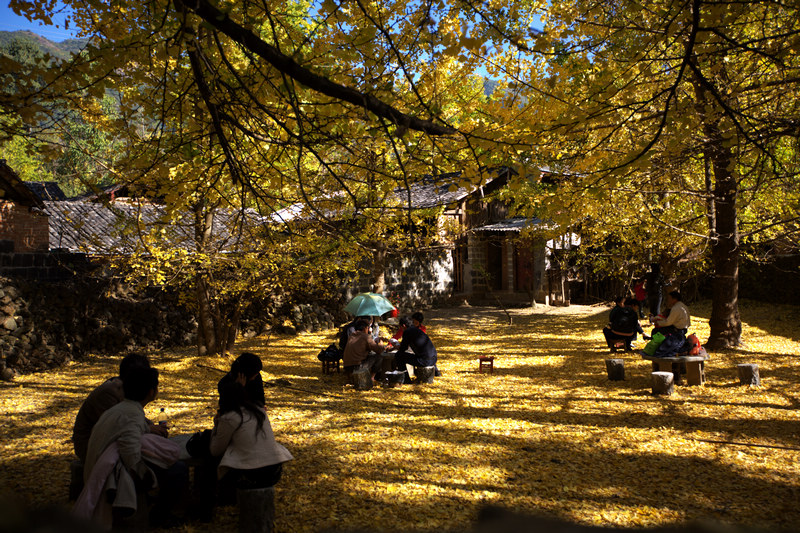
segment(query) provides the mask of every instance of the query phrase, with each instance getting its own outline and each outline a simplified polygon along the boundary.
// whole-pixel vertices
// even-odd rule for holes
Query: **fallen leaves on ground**
[[[339,374],[324,376],[315,354],[332,341],[334,331],[242,341],[237,351],[256,351],[265,361],[263,378],[276,384],[267,388],[268,412],[277,437],[297,458],[287,465],[276,495],[277,531],[317,531],[329,528],[384,530],[438,530],[470,527],[481,505],[492,503],[525,512],[603,526],[647,527],[699,519],[782,528],[799,523],[799,398],[800,308],[745,302],[742,307],[745,348],[714,353],[706,369],[708,383],[701,387],[678,386],[671,397],[651,396],[650,363],[633,354],[615,354],[625,360],[626,382],[608,382],[604,361],[608,356],[599,330],[607,319],[608,308],[583,306],[511,310],[513,326],[498,309],[474,307],[429,310],[428,331],[438,349],[442,376],[431,385],[354,391]],[[71,426],[80,403],[93,387],[116,372],[119,357],[92,356],[56,371],[25,376],[2,386],[2,488],[31,505],[66,503]],[[173,433],[188,433],[211,426],[220,373],[206,366],[226,369],[232,359],[199,358],[188,349],[149,354],[162,373],[160,398],[146,409],[153,416],[163,406],[171,417]],[[758,363],[763,386],[756,388],[738,385],[736,363]],[[236,530],[235,509],[221,510],[211,527],[188,525],[185,531]],[[702,339],[708,337],[708,304],[695,306],[692,330]],[[477,355],[496,355],[494,374],[478,374]]]

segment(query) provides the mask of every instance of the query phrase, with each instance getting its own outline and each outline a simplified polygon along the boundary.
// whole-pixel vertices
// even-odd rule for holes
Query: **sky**
[[[35,33],[53,41],[58,42],[75,37],[75,33],[73,29],[67,30],[64,27],[64,15],[55,16],[53,21],[57,25],[49,26],[42,25],[40,21],[29,22],[25,17],[17,16],[9,6],[8,0],[0,0],[0,31],[30,30]],[[58,2],[59,7],[62,7],[62,3]]]

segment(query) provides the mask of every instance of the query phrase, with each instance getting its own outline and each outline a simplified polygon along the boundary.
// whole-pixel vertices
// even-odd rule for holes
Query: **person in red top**
[[[633,290],[635,299],[639,302],[639,314],[640,318],[644,318],[644,304],[647,297],[647,292],[645,288],[645,279],[641,279],[634,285]]]
[[[405,317],[399,318],[399,326],[396,332],[391,339],[398,341],[398,345],[401,339],[404,332],[410,325],[410,321]]]

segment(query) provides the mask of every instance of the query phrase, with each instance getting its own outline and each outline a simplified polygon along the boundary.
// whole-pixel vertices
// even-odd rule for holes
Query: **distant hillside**
[[[12,32],[0,31],[0,53],[6,55],[23,62],[32,61],[35,57],[47,54],[54,58],[62,60],[79,51],[86,45],[87,39],[70,39],[57,43],[26,30]]]
[[[487,97],[492,95],[498,85],[498,81],[486,78],[488,79],[484,79],[484,93]]]

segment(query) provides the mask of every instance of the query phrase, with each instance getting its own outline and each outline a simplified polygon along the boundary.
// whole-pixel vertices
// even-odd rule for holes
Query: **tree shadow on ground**
[[[363,462],[361,447],[329,449],[323,442],[311,442],[295,451],[312,462],[312,471],[325,474],[309,480],[319,508],[337,510],[328,516],[333,521],[370,501],[381,513],[400,517],[425,515],[433,507],[454,505],[436,496],[446,490],[463,494],[457,504],[473,508],[478,501],[472,495],[494,492],[542,502],[558,501],[559,516],[570,520],[569,509],[588,504],[613,509],[653,504],[675,516],[698,516],[728,519],[733,507],[741,505],[741,500],[731,502],[730,493],[748,493],[748,504],[767,510],[760,524],[782,526],[797,523],[800,513],[793,503],[798,488],[792,482],[761,477],[756,470],[746,471],[737,466],[721,464],[712,458],[675,455],[674,450],[644,453],[591,446],[590,442],[552,433],[545,438],[533,442],[510,435],[500,435],[450,424],[432,428],[428,421],[416,422],[413,413],[404,423],[403,430],[409,443],[431,440],[447,443],[458,443],[461,448],[475,447],[480,450],[478,457],[447,453],[444,446],[433,464],[428,454],[418,454],[413,444],[398,448],[384,456],[380,470]],[[429,496],[420,500],[411,500],[378,490],[370,492],[352,486],[358,480],[377,485],[421,487]],[[488,418],[507,416],[521,420],[531,418],[528,414],[490,410],[482,415]],[[480,474],[483,469],[506,470],[505,478],[489,482]],[[449,470],[466,472],[467,482],[453,482],[446,474]],[[659,427],[665,424],[660,418],[633,426]],[[355,423],[341,428],[360,427],[365,435],[380,428],[368,428]],[[596,431],[604,426],[593,417],[588,425]],[[652,481],[643,493],[641,479]],[[619,421],[607,419],[608,425],[618,427]],[[448,419],[454,413],[442,413],[442,420]],[[571,423],[580,423],[580,418],[572,417]],[[533,416],[544,424],[547,418]],[[323,516],[322,527],[330,525]],[[602,433],[597,433],[596,441],[602,440]],[[690,418],[680,424],[692,424]]]

